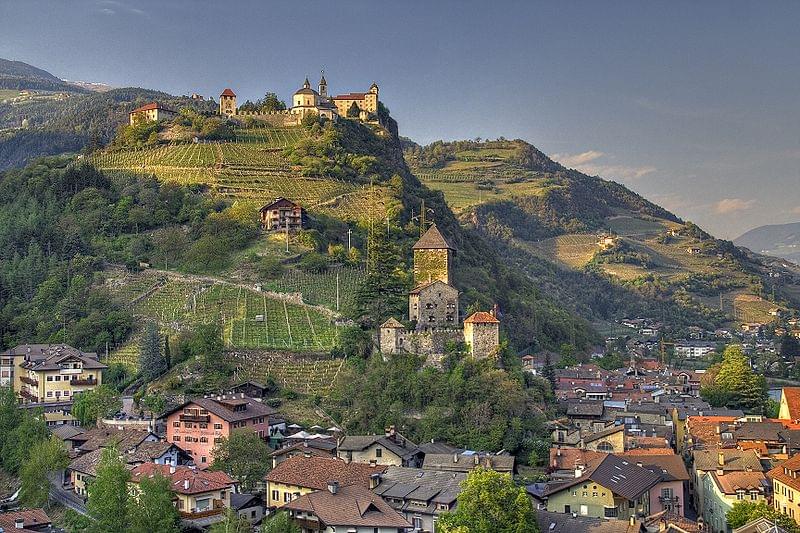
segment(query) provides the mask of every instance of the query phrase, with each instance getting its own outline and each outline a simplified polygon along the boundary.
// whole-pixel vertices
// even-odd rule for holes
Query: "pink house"
[[[626,457],[628,461],[634,462],[639,466],[651,471],[662,477],[661,481],[650,489],[650,513],[655,514],[665,510],[671,511],[681,516],[685,516],[684,487],[689,479],[689,475],[681,456],[673,455],[638,455]]]
[[[174,444],[190,454],[198,467],[206,469],[213,461],[213,449],[222,439],[230,437],[232,431],[243,429],[253,431],[266,440],[276,432],[285,429],[285,422],[274,409],[253,398],[247,397],[242,394],[193,399],[164,414],[166,421],[167,442]]]

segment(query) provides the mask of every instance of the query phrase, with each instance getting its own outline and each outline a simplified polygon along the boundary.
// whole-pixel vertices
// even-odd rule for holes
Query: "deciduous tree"
[[[20,489],[20,499],[27,507],[42,507],[47,505],[50,488],[49,475],[56,471],[66,468],[69,462],[68,456],[62,443],[55,436],[35,444],[30,450],[30,457],[22,466],[20,473],[21,484]]]
[[[436,528],[444,533],[466,532],[471,533],[538,533],[539,529],[533,507],[524,489],[515,485],[510,475],[483,468],[478,468],[470,473],[462,485],[462,490],[458,497],[458,505],[455,512],[442,514]]]
[[[97,475],[88,487],[87,512],[94,521],[89,530],[93,533],[117,533],[126,531],[129,523],[128,488],[127,484],[130,478],[130,474],[120,458],[118,450],[113,447],[103,449],[100,462],[97,468]]]
[[[179,526],[180,518],[178,512],[173,503],[174,494],[170,488],[170,481],[162,475],[157,475],[151,478],[143,478],[139,484],[139,493],[135,496],[136,500],[130,507],[130,526],[127,533],[177,533],[181,530]]]
[[[212,469],[223,471],[241,483],[242,489],[246,492],[253,489],[269,470],[269,457],[270,449],[264,441],[257,433],[247,430],[233,431],[229,438],[223,438],[215,447],[212,453],[214,458]]]

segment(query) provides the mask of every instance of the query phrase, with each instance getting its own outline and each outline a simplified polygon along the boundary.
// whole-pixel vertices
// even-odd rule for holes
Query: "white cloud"
[[[713,204],[713,209],[716,214],[728,214],[740,211],[743,211],[751,209],[755,203],[755,199],[747,200],[739,198],[725,198]]]
[[[552,157],[563,165],[569,167],[575,167],[583,165],[602,157],[605,155],[603,152],[595,150],[590,150],[577,154],[553,154]]]
[[[96,4],[99,12],[108,15],[115,15],[119,12],[129,14],[140,15],[138,16],[146,15],[145,11],[141,9],[133,7],[125,3],[118,0],[96,0]]]
[[[573,168],[589,175],[596,175],[613,179],[638,179],[657,170],[654,166],[630,166],[608,163],[602,161],[609,158],[606,153],[598,150],[587,150],[587,151],[575,154],[561,153],[553,154],[552,159],[556,160],[566,167]]]

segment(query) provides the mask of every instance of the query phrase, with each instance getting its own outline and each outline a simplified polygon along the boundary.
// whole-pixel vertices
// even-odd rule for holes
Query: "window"
[[[597,450],[603,452],[613,452],[614,450],[613,445],[607,441],[603,441],[598,444]]]
[[[180,422],[176,421],[174,422],[173,423],[173,427],[178,427],[179,429],[180,425]]]
[[[62,376],[58,375],[54,377],[54,381],[61,381],[61,377]]]
[[[758,492],[756,491],[751,491],[750,494],[750,499],[754,501],[758,499]]]
[[[271,498],[276,501],[279,500],[279,491],[275,490],[272,490],[271,494],[272,494]]]
[[[413,528],[421,530],[422,528],[422,521],[421,517],[417,516],[413,516]]]
[[[741,490],[739,490],[738,492],[737,490],[736,496],[737,500],[744,500],[744,496],[745,492]]]
[[[175,435],[172,440],[174,441],[172,442],[179,442],[181,440],[180,437],[181,436]]]
[[[376,448],[375,453],[376,458],[381,458],[382,456],[382,449],[380,448]]]
[[[604,507],[604,517],[609,518],[616,518],[618,515],[618,509],[615,507]]]
[[[593,493],[592,491],[592,496],[594,497],[598,497],[598,493],[599,492],[595,491]]]
[[[208,442],[208,438],[206,437],[200,437],[199,441],[201,442],[199,443],[206,443]]]
[[[53,376],[47,376],[46,381],[51,382],[53,381]]]
[[[208,425],[207,423],[199,423],[200,429],[207,429]]]
[[[46,392],[47,397],[51,397],[53,396],[53,392],[51,391],[47,391],[47,394]]]
[[[291,501],[291,495],[289,492],[285,492],[283,496],[283,499],[284,503],[287,503]]]
[[[214,425],[214,429],[217,430],[221,430],[222,428],[222,424],[220,423],[215,423]]]
[[[207,460],[206,456],[201,456],[201,463],[206,463],[207,461]]]

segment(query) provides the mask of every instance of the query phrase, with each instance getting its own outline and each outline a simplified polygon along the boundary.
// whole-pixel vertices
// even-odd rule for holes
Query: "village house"
[[[694,450],[691,455],[691,476],[689,490],[695,509],[699,515],[704,515],[706,499],[705,491],[706,483],[705,478],[712,473],[720,477],[729,472],[763,472],[764,470],[757,452],[753,450],[723,449],[723,448],[708,450]]]
[[[385,435],[357,436],[346,436],[341,439],[338,445],[337,456],[347,462],[414,467],[421,466],[424,455],[414,443],[397,433],[393,425],[386,429]]]
[[[287,459],[297,456],[337,458],[337,445],[335,441],[326,439],[314,439],[307,440],[282,447],[273,451],[270,455],[272,458],[272,467],[274,468],[279,464]]]
[[[715,342],[696,340],[683,340],[675,343],[674,352],[676,357],[690,359],[697,359],[705,357],[715,351],[717,346]]]
[[[375,480],[372,476],[384,473],[388,467],[384,465],[366,464],[353,462],[349,463],[337,458],[331,458],[308,456],[295,456],[281,462],[265,476],[266,486],[266,506],[271,510],[281,507],[299,497],[316,491],[326,490],[328,481],[336,480],[341,488],[355,484],[369,490],[375,484]]]
[[[286,433],[286,423],[276,410],[255,399],[240,394],[191,399],[161,416],[166,422],[166,431],[167,441],[175,444],[191,455],[199,468],[207,468],[213,461],[212,449],[224,438],[229,438],[233,430],[244,428],[254,432],[267,441],[276,432]]]
[[[766,474],[772,485],[772,504],[775,509],[781,513],[791,518],[800,525],[800,483],[800,455],[796,455],[777,465]]]
[[[132,126],[146,122],[165,120],[170,120],[177,116],[178,112],[155,102],[152,102],[135,109],[129,113],[129,124]]]
[[[628,520],[637,516],[648,516],[650,512],[650,489],[662,481],[660,476],[625,459],[610,454],[589,464],[576,466],[574,478],[551,486],[546,490],[547,510],[554,512],[575,513],[582,516]]]
[[[129,483],[133,494],[138,494],[138,486],[142,479],[160,475],[168,479],[174,496],[175,505],[182,519],[191,521],[204,519],[207,523],[209,517],[218,517],[222,519],[226,509],[231,506],[231,495],[237,491],[237,482],[224,472],[203,470],[182,466],[159,465],[151,463],[145,463],[132,469]]]
[[[10,511],[0,512],[0,530],[9,533],[55,533],[63,531],[54,527],[52,521],[48,516],[43,509],[38,508],[34,509],[21,509]]]
[[[637,466],[649,470],[660,477],[660,481],[650,489],[650,513],[654,514],[665,511],[685,517],[686,509],[686,502],[684,502],[684,488],[688,486],[689,474],[681,457],[674,454],[644,455],[636,454],[632,456],[627,453],[623,455],[627,460],[635,462]]]
[[[537,520],[540,531],[550,533],[641,533],[643,524],[638,520],[629,521],[615,520],[610,520],[574,514],[567,514],[537,510]],[[701,533],[698,531],[677,531],[672,533]]]
[[[412,525],[388,504],[368,489],[358,485],[342,486],[334,479],[326,483],[325,489],[302,495],[285,504],[282,508],[288,511],[293,521],[304,532],[334,533],[338,531],[382,533],[404,533]]]
[[[457,498],[461,490],[461,485],[466,478],[466,474],[460,473],[441,472],[394,466],[390,466],[384,474],[379,474],[377,485],[372,489],[374,493],[380,496],[409,522],[416,532],[436,532],[436,524],[441,513],[453,511],[457,504]]]
[[[264,517],[264,505],[260,496],[256,494],[244,493],[232,493],[230,496],[230,508],[233,509],[240,518],[246,520],[252,525],[260,524]]]
[[[72,401],[75,395],[91,390],[102,384],[102,371],[108,367],[99,361],[96,353],[84,352],[64,344],[28,344],[20,345],[0,353],[0,384],[13,387],[23,405],[32,408],[44,408],[47,425],[52,427],[64,423],[78,424],[71,414]]]
[[[713,471],[707,474],[703,480],[704,485],[703,490],[704,497],[703,514],[704,521],[714,533],[724,533],[732,531],[728,525],[726,515],[737,501],[745,501],[760,502],[767,501],[769,483],[763,472],[750,471],[722,472]]]
[[[262,228],[268,231],[297,231],[302,229],[305,221],[305,212],[302,206],[283,197],[279,197],[274,201],[261,207],[259,213]]]
[[[778,418],[783,420],[800,421],[800,387],[782,387]]]

